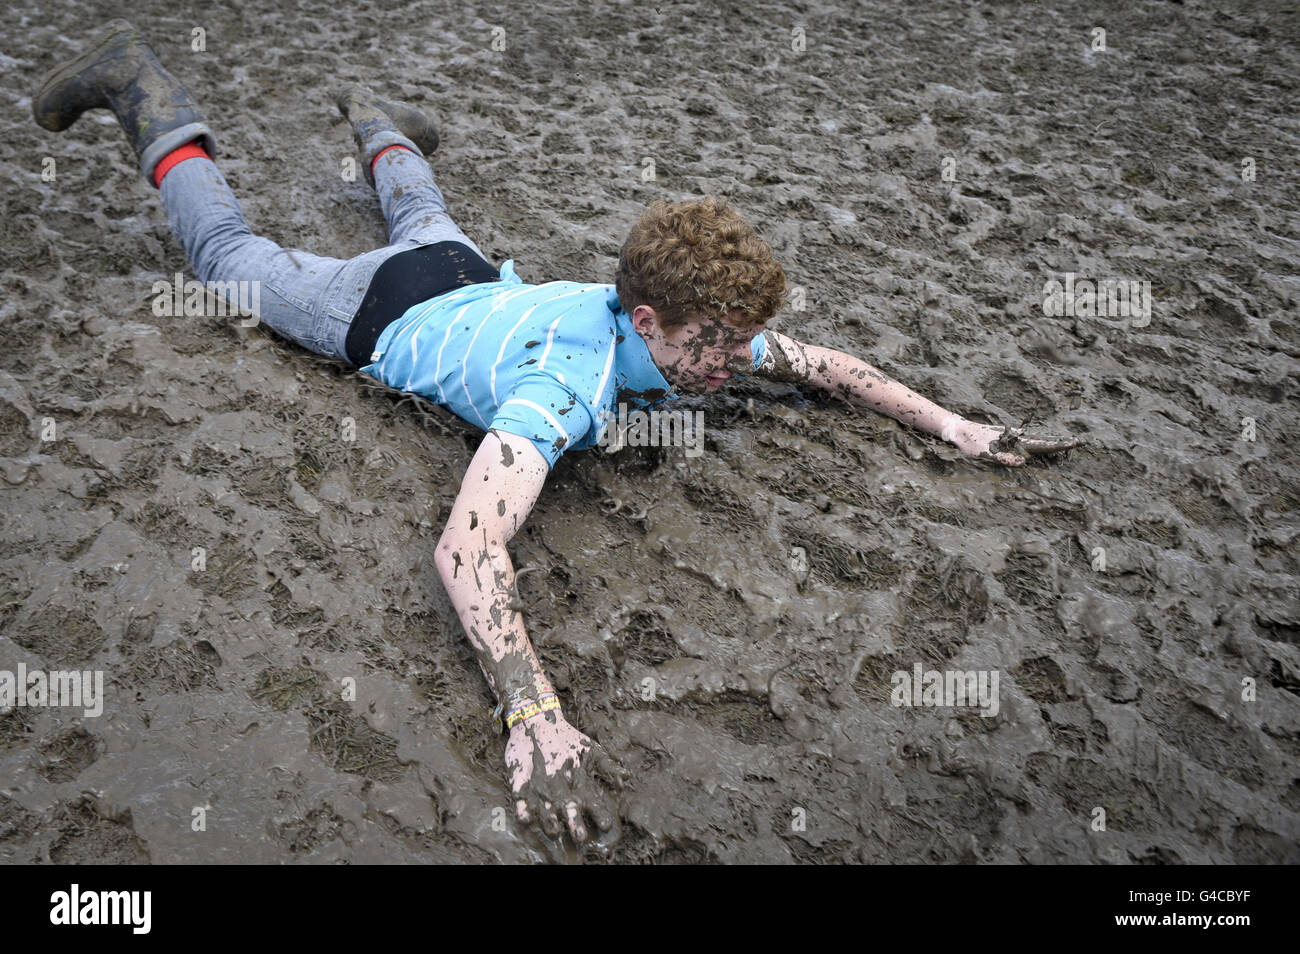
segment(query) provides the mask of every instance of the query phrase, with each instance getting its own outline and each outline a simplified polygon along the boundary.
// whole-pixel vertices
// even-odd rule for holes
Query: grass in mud
[[[361,775],[376,781],[391,782],[401,777],[406,770],[396,757],[397,741],[373,729],[344,701],[327,690],[327,682],[316,672],[304,666],[290,668],[271,667],[262,671],[250,695],[256,700],[265,702],[278,711],[300,711],[307,717],[310,728],[310,744],[337,770]]]
[[[827,584],[842,583],[864,584],[868,589],[879,590],[891,588],[901,576],[901,565],[891,554],[876,548],[856,548],[826,536],[818,536],[801,528],[787,527],[786,531],[791,547],[803,548],[811,574]]]
[[[61,732],[42,742],[39,748],[42,761],[39,771],[47,781],[57,783],[71,780],[98,758],[100,749],[99,741],[83,728],[78,727]]]
[[[144,648],[130,657],[127,663],[118,669],[118,678],[125,687],[147,688],[160,693],[193,691],[203,688],[220,689],[215,671],[222,661],[211,644],[202,640],[192,644],[178,638],[165,646]]]
[[[255,587],[256,579],[255,569],[257,556],[232,535],[224,534],[217,546],[206,553],[204,569],[191,571],[190,578],[208,596],[218,596],[228,599],[236,597]]]
[[[964,626],[982,621],[987,617],[989,598],[982,575],[961,556],[941,556],[927,551],[916,570],[906,598],[905,608],[909,618],[926,620],[956,622]]]
[[[91,616],[82,610],[67,611],[61,608],[47,606],[23,622],[9,627],[8,635],[19,645],[40,657],[52,666],[75,666],[87,663],[99,653],[106,639],[105,633]]]
[[[49,847],[49,858],[56,864],[85,864],[90,863],[115,865],[148,863],[149,858],[145,844],[134,832],[130,810],[116,816],[108,814],[91,796],[83,796],[75,800],[58,805],[52,821],[57,834]]]
[[[1016,603],[1029,608],[1043,608],[1056,604],[1057,598],[1052,585],[1045,574],[1039,558],[1031,554],[1015,551],[1005,559],[1005,570],[995,575],[1008,594]]]

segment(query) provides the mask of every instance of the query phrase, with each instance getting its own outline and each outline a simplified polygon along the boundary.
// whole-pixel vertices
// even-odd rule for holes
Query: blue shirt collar
[[[621,307],[615,286],[611,284],[608,288],[606,303],[615,320],[616,343],[615,358],[615,403],[621,399],[638,408],[677,397],[676,389],[667,381],[654,363],[646,344],[633,327],[630,316]],[[514,269],[514,259],[505,262],[500,269],[501,281],[514,284],[523,284]]]

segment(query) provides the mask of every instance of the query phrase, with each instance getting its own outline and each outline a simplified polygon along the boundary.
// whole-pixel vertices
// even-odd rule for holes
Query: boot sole
[[[139,39],[138,31],[125,20],[118,19],[110,22],[106,29],[106,34],[93,47],[62,66],[49,71],[32,100],[34,117],[37,123],[47,130],[60,132],[70,127],[79,118],[80,112],[63,123],[58,115],[50,114],[43,118],[37,107],[47,95],[60,85],[72,79],[87,69],[97,64],[100,58],[124,36]]]

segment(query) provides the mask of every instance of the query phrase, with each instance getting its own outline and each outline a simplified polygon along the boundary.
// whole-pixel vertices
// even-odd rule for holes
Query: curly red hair
[[[787,280],[770,247],[726,201],[708,195],[700,199],[671,202],[656,199],[633,228],[619,254],[615,285],[622,308],[629,313],[639,304],[652,306],[665,329],[675,328],[696,319],[725,316],[735,327],[750,328],[767,322],[783,303]]]

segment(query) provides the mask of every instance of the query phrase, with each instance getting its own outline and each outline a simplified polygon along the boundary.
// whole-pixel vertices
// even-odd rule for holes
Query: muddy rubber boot
[[[123,19],[112,20],[81,55],[48,73],[32,99],[32,110],[37,123],[47,130],[58,132],[67,129],[86,110],[103,106],[115,113],[137,156],[141,172],[152,186],[152,172],[163,156],[197,138],[210,157],[216,156],[215,139],[184,86],[164,70],[154,53],[131,24]]]
[[[372,165],[376,155],[384,149],[394,145],[402,145],[424,156],[436,150],[439,143],[439,135],[431,119],[420,109],[412,105],[384,100],[365,87],[350,83],[335,91],[335,100],[339,110],[352,126],[355,140],[361,156],[363,169],[367,182],[374,187]]]

